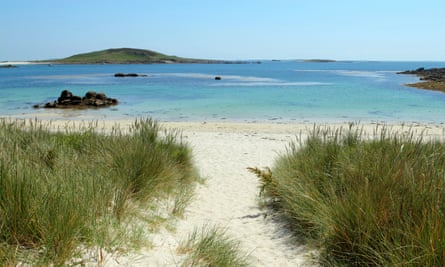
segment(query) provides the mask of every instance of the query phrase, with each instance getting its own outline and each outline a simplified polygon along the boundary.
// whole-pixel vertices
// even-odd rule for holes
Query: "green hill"
[[[161,63],[221,63],[221,61],[207,60],[184,58],[162,54],[154,51],[130,48],[120,48],[116,49],[110,49],[99,51],[74,55],[66,58],[54,60],[49,60],[53,63],[68,64],[138,64]]]

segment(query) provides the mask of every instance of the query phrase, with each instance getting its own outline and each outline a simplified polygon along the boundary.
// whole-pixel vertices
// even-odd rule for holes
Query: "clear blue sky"
[[[224,59],[291,59],[314,58],[370,60],[426,60],[445,61],[445,0],[412,1],[408,0],[222,0],[74,0],[10,0],[0,3],[0,61],[46,59],[67,57],[74,54],[111,48],[128,47],[154,50],[166,54],[186,57]]]

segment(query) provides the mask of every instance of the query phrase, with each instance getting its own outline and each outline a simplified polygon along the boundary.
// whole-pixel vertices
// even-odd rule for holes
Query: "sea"
[[[28,118],[100,120],[114,120],[144,118],[150,117],[158,121],[261,122],[312,122],[316,123],[329,122],[384,122],[389,123],[408,122],[445,123],[445,93],[416,89],[404,84],[418,82],[418,76],[396,74],[398,71],[445,66],[445,62],[403,62],[351,61],[319,62],[263,60],[247,62],[243,64],[142,64],[64,65],[38,64],[20,65],[16,68],[0,68],[0,117]],[[89,91],[103,92],[109,97],[118,99],[119,104],[108,108],[79,110],[32,108],[36,104],[56,101],[62,90],[68,90],[77,95],[82,96]],[[114,73],[138,73],[140,77],[114,77]],[[216,81],[217,76],[222,78]]]

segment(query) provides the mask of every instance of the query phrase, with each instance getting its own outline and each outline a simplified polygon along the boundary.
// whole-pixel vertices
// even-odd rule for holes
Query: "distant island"
[[[322,63],[327,63],[336,62],[336,60],[326,59],[306,59],[304,60],[303,61],[303,62],[307,62]]]
[[[401,72],[398,72],[398,74],[406,74],[415,75],[420,77],[421,82],[409,84],[405,84],[408,86],[423,89],[445,92],[445,68],[435,68],[427,69],[423,68],[419,68],[415,70],[409,70]]]
[[[115,49],[110,49],[86,53],[78,54],[66,58],[60,59],[38,61],[39,63],[58,64],[144,64],[165,63],[163,64],[172,63],[191,63],[214,64],[226,64],[247,63],[249,62],[216,60],[196,59],[178,57],[166,55],[161,53],[149,50],[130,48],[119,48]]]

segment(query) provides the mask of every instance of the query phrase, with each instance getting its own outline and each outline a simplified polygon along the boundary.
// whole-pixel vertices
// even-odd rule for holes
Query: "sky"
[[[3,0],[0,6],[0,61],[51,59],[67,57],[76,54],[112,48],[128,47],[153,50],[164,54],[195,58],[237,60],[242,59],[316,59],[361,60],[445,61],[445,0],[412,1],[408,0],[190,0],[38,0]]]

